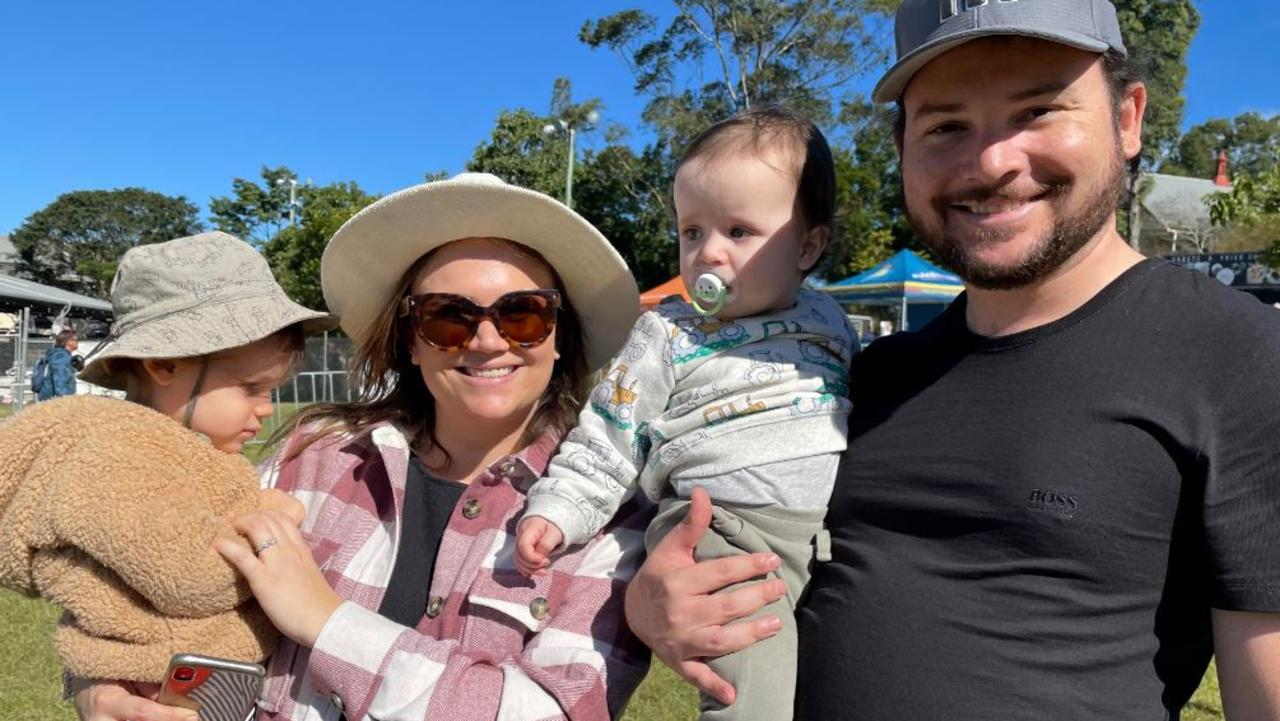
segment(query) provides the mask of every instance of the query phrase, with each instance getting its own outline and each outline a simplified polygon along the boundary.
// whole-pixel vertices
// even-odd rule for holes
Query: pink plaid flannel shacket
[[[271,658],[258,713],[259,720],[332,721],[344,712],[348,720],[600,720],[617,715],[647,670],[649,653],[628,631],[622,610],[625,586],[643,559],[643,533],[652,512],[632,500],[607,530],[587,544],[556,557],[547,574],[528,580],[514,570],[514,529],[525,506],[525,492],[545,468],[560,439],[548,435],[494,465],[472,482],[455,508],[440,544],[427,611],[416,629],[401,626],[377,614],[396,556],[409,454],[404,435],[391,425],[382,425],[363,442],[344,437],[322,440],[280,467],[268,463],[264,480],[300,499],[308,511],[301,530],[327,580],[347,601],[335,612],[310,650],[285,640]]]

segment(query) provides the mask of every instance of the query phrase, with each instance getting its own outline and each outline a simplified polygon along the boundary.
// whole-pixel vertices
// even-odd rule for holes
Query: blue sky
[[[352,179],[371,192],[385,193],[420,181],[428,170],[460,171],[501,110],[525,107],[545,112],[555,76],[571,77],[576,98],[601,97],[605,119],[636,127],[641,106],[624,63],[607,51],[591,51],[575,38],[583,22],[632,6],[669,16],[670,2],[654,0],[410,2],[265,2],[261,0],[70,2],[7,2],[0,13],[0,183],[0,235],[12,231],[29,215],[69,190],[138,186],[190,199],[204,210],[210,196],[228,194],[233,176],[256,178],[261,165],[286,165],[319,184]],[[1276,0],[1199,0],[1203,23],[1190,51],[1185,124],[1246,111],[1280,112],[1280,14]]]

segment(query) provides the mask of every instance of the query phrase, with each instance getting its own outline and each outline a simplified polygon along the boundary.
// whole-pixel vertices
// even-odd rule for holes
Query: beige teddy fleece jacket
[[[216,450],[202,437],[160,413],[129,401],[79,395],[40,403],[0,424],[0,585],[53,601],[66,610],[55,634],[56,649],[72,676],[160,682],[172,654],[180,652],[251,661],[265,659],[279,636],[251,598],[246,582],[211,547],[215,535],[238,538],[227,520],[258,508],[258,476],[246,458]]]

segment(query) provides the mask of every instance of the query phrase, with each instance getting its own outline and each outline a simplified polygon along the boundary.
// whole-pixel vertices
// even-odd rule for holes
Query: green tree
[[[670,155],[660,143],[649,145],[638,153],[623,143],[625,132],[619,127],[607,129],[605,145],[597,150],[585,148],[581,142],[575,147],[574,189],[574,209],[602,231],[631,267],[643,287],[667,280],[676,270],[674,226],[669,200]],[[466,167],[469,171],[493,173],[507,182],[541,192],[561,200],[564,196],[568,159],[568,138],[557,123],[561,119],[578,128],[591,128],[589,116],[601,106],[595,98],[579,103],[573,102],[569,80],[560,77],[553,88],[549,115],[541,115],[525,108],[500,112],[490,137],[479,145]]]
[[[567,137],[560,134],[547,134],[542,129],[553,119],[526,109],[500,111],[489,138],[478,146],[466,166],[468,171],[490,173],[509,183],[541,192],[562,199],[565,183],[568,143]]]
[[[1141,153],[1130,165],[1127,205],[1128,210],[1118,218],[1118,230],[1128,238],[1136,250],[1140,233],[1140,199],[1143,193],[1142,170],[1155,167],[1159,160],[1170,152],[1180,135],[1181,120],[1185,103],[1182,93],[1186,75],[1186,53],[1201,20],[1191,0],[1114,0],[1119,23],[1130,58],[1141,69],[1148,92],[1143,124]]]
[[[67,192],[27,219],[12,233],[11,240],[18,252],[18,272],[36,281],[100,297],[106,297],[120,257],[128,249],[141,244],[160,242],[197,233],[202,230],[197,207],[181,196],[173,197],[139,188]]]
[[[834,279],[873,264],[907,241],[891,131],[884,114],[851,93],[852,80],[880,70],[889,60],[890,16],[901,0],[674,0],[676,16],[662,28],[655,17],[639,10],[627,10],[585,23],[578,37],[591,48],[607,48],[618,55],[633,73],[636,92],[648,99],[642,118],[658,137],[658,149],[670,151],[661,164],[669,170],[660,196],[666,204],[673,160],[695,134],[736,111],[758,105],[781,104],[806,115],[826,129],[836,157],[839,193],[836,234],[817,274]],[[675,243],[669,240],[668,262],[675,268]]]
[[[670,199],[670,156],[661,145],[650,144],[638,154],[625,145],[614,143],[594,152],[587,152],[575,174],[574,208],[603,233],[628,264],[642,290],[666,281],[678,271],[678,264],[674,214]]]
[[[844,104],[840,116],[840,127],[848,129],[846,142],[833,138],[833,150],[837,179],[837,208],[836,231],[818,273],[832,280],[837,280],[869,268],[905,246],[923,251],[910,228],[902,208],[901,177],[893,137],[892,111],[883,106],[877,106],[861,97]]]
[[[1280,114],[1267,118],[1255,112],[1245,112],[1231,119],[1213,118],[1191,127],[1179,139],[1171,154],[1160,167],[1160,172],[1204,178],[1213,178],[1216,174],[1218,152],[1227,151],[1229,175],[1251,175],[1265,172],[1280,162]]]
[[[466,167],[469,171],[491,173],[510,183],[538,191],[563,200],[568,164],[569,138],[560,122],[574,129],[579,139],[575,146],[575,162],[581,154],[581,135],[595,128],[591,119],[601,106],[599,99],[589,99],[578,104],[572,100],[571,83],[567,78],[559,77],[554,82],[548,115],[539,115],[527,109],[500,112],[489,139],[480,144]]]
[[[1180,138],[1168,157],[1160,164],[1159,171],[1168,174],[1204,178],[1213,178],[1216,173],[1216,158],[1218,151],[1226,148],[1233,132],[1231,120],[1222,118],[1213,118],[1191,127]]]
[[[1273,165],[1269,169],[1254,175],[1242,175],[1237,178],[1230,192],[1212,195],[1208,201],[1211,219],[1215,225],[1223,226],[1227,242],[1231,247],[1242,249],[1249,247],[1264,249],[1268,252],[1270,262],[1280,264],[1280,165]]]
[[[900,0],[673,0],[677,15],[660,31],[656,17],[639,10],[626,10],[584,24],[578,38],[593,48],[608,48],[620,56],[634,74],[636,92],[648,99],[642,118],[672,150],[678,153],[698,131],[736,111],[760,104],[783,104],[814,119],[820,125],[826,125],[849,91],[850,81],[883,66],[888,57],[886,22]]]
[[[210,214],[216,228],[251,243],[262,245],[274,236],[289,222],[291,181],[296,181],[297,176],[286,166],[272,168],[263,166],[260,173],[262,184],[243,178],[233,178],[231,196],[215,196],[209,203]],[[305,186],[294,188],[295,201],[299,192],[304,192]]]
[[[1117,15],[1126,46],[1131,58],[1143,69],[1148,90],[1147,108],[1144,116],[1142,161],[1143,167],[1154,167],[1158,160],[1169,153],[1179,138],[1185,102],[1182,93],[1185,82],[1187,50],[1200,24],[1200,17],[1191,0],[1115,0]]]
[[[300,208],[296,226],[284,226],[278,233],[264,244],[262,250],[282,288],[297,302],[311,308],[327,309],[320,282],[320,261],[328,241],[341,225],[356,213],[376,200],[378,196],[367,194],[354,182],[302,188]]]

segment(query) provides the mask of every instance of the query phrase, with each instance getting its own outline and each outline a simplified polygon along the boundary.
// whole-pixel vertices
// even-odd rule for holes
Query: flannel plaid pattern
[[[514,565],[515,526],[525,506],[527,490],[545,468],[560,439],[549,435],[495,464],[471,483],[456,507],[440,544],[430,595],[444,601],[437,616],[425,616],[415,629],[395,624],[377,613],[395,560],[410,448],[400,430],[383,424],[364,441],[343,437],[322,440],[285,464],[268,464],[263,482],[291,493],[308,508],[302,530],[327,580],[346,601],[331,618],[312,649],[285,640],[272,657],[258,712],[259,720],[336,721],[344,712],[348,720],[594,720],[617,717],[648,668],[649,651],[628,632],[622,608],[625,586],[643,560],[643,534],[653,511],[640,499],[632,500],[600,536],[556,558],[547,574],[530,580],[518,574]]]

